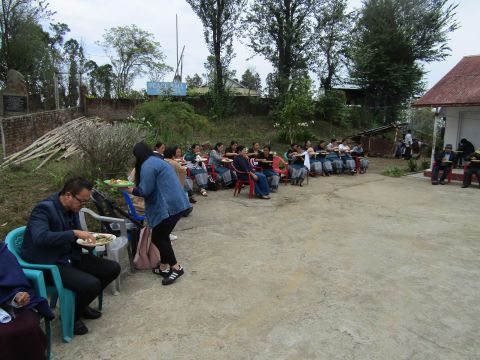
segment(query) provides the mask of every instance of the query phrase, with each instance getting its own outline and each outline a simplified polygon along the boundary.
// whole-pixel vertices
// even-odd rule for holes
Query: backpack
[[[148,227],[143,227],[140,233],[139,240],[137,246],[137,250],[133,261],[135,268],[140,270],[151,269],[157,267],[160,260],[160,253],[157,247],[152,243],[151,238],[151,234],[152,230]]]

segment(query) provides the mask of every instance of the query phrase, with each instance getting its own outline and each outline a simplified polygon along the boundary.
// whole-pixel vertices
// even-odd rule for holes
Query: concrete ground
[[[174,244],[175,251],[187,274],[170,287],[162,286],[159,278],[147,270],[124,277],[120,296],[105,295],[103,318],[85,321],[90,330],[88,335],[75,337],[70,344],[61,343],[58,331],[54,336],[53,351],[56,359],[359,359],[478,359],[480,355],[480,250],[479,187],[461,189],[459,185],[432,186],[422,178],[390,178],[371,173],[353,177],[348,175],[313,179],[303,188],[282,185],[270,201],[250,199],[243,193],[235,199],[231,190],[212,193],[205,199],[200,197],[191,216],[179,223],[175,231],[179,238]]]

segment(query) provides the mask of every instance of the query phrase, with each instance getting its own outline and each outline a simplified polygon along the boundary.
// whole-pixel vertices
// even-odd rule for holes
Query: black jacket
[[[21,255],[24,260],[29,262],[43,264],[68,264],[72,260],[79,260],[82,252],[81,247],[76,243],[76,239],[73,232],[74,229],[80,229],[80,225],[79,218],[77,213],[69,213],[64,209],[59,200],[59,194],[57,193],[42,201],[33,209],[27,225],[21,250]]]

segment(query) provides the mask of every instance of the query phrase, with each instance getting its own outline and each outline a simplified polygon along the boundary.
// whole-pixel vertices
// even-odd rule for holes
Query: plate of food
[[[76,243],[82,246],[92,247],[106,245],[110,243],[117,238],[116,237],[116,236],[112,234],[100,233],[92,233],[96,240],[94,244],[93,242],[87,240],[81,239],[77,239]]]
[[[125,188],[126,187],[134,186],[134,183],[130,181],[126,180],[116,179],[111,179],[107,180],[104,180],[104,183],[110,186],[115,187]]]

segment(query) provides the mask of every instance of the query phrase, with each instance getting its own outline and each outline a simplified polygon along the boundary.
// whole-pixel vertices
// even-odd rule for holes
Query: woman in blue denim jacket
[[[133,153],[136,159],[135,170],[135,179],[136,187],[127,189],[132,195],[143,197],[145,201],[145,214],[147,218],[149,227],[152,227],[152,241],[158,248],[161,255],[160,264],[157,273],[163,277],[162,284],[167,285],[172,284],[176,279],[184,274],[184,270],[177,261],[170,240],[170,234],[178,221],[182,216],[191,206],[182,188],[174,170],[167,162],[155,156],[152,150],[143,141],[134,146]]]

